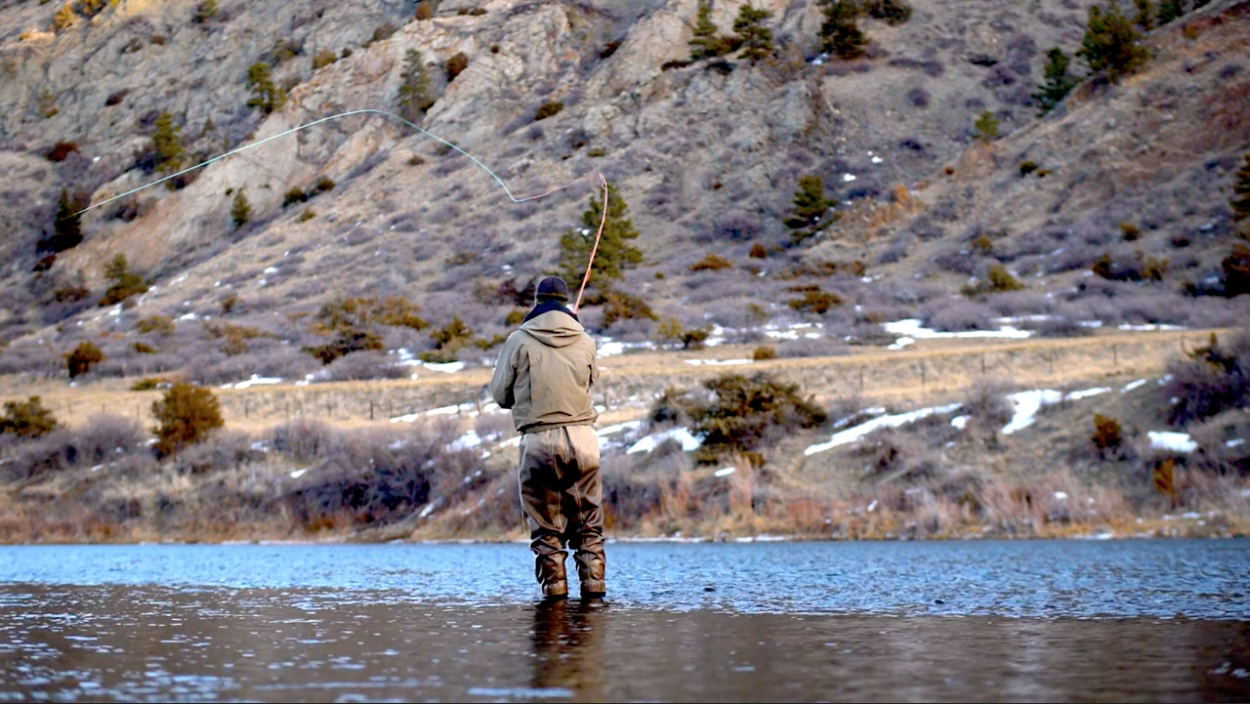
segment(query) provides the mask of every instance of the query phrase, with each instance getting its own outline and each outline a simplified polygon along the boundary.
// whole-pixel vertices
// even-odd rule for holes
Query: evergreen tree
[[[418,122],[435,102],[430,96],[430,88],[429,79],[425,71],[423,57],[420,51],[415,49],[410,49],[406,51],[404,68],[398,94],[399,114],[406,119],[413,122]]]
[[[172,117],[168,112],[161,112],[155,123],[155,130],[152,136],[153,144],[156,155],[156,167],[162,171],[172,171],[177,169],[180,163],[183,149],[178,136],[181,129],[173,124]]]
[[[1143,31],[1151,31],[1154,27],[1154,9],[1151,0],[1134,0],[1137,11],[1135,22]]]
[[[795,231],[791,234],[792,243],[796,245],[831,225],[837,219],[826,217],[826,213],[837,201],[825,198],[825,186],[820,175],[810,174],[799,178],[799,188],[791,199],[794,206],[792,214],[783,221],[785,225]]]
[[[1237,180],[1234,186],[1234,196],[1230,203],[1233,213],[1234,222],[1240,222],[1250,218],[1250,152],[1244,156],[1244,164],[1236,174]]]
[[[1185,12],[1184,5],[1184,0],[1160,0],[1158,11],[1158,23],[1160,26],[1165,25],[1182,16]]]
[[[741,40],[743,49],[742,56],[753,64],[773,53],[772,32],[766,27],[762,26],[762,22],[772,17],[773,13],[768,10],[753,8],[749,3],[741,6],[740,11],[734,23],[734,30]]]
[[[1041,114],[1045,114],[1054,108],[1079,82],[1077,78],[1068,73],[1070,62],[1069,58],[1059,47],[1053,47],[1047,53],[1047,62],[1044,70],[1045,82],[1032,97],[1039,105]]]
[[[192,21],[198,24],[204,24],[216,18],[220,12],[216,0],[204,0],[198,4]]]
[[[911,18],[912,8],[905,0],[869,0],[866,5],[866,10],[871,17],[885,21],[891,25],[899,25],[905,23]]]
[[[1140,35],[1130,21],[1123,14],[1113,0],[1105,9],[1095,5],[1089,8],[1088,20],[1082,47],[1076,54],[1085,60],[1093,73],[1106,72],[1111,82],[1118,82],[1120,78],[1144,64],[1149,57],[1149,51],[1139,44]]]
[[[857,25],[857,19],[860,13],[860,8],[854,0],[826,0],[822,7],[825,17],[820,33],[823,50],[834,54],[843,59],[853,59],[864,55],[867,38]]]
[[[236,229],[246,225],[250,220],[251,207],[243,189],[240,188],[236,193],[233,200],[231,211],[232,220]]]
[[[199,442],[214,430],[224,425],[218,399],[210,390],[183,382],[178,382],[168,389],[161,399],[152,403],[152,414],[161,424],[153,430],[157,437],[156,449],[163,456],[173,455],[186,446]]]
[[[129,271],[128,263],[124,255],[120,253],[105,266],[105,277],[115,282],[105,293],[98,305],[102,307],[117,304],[134,295],[146,292],[148,288],[140,276]]]
[[[40,249],[53,252],[60,252],[74,247],[81,243],[83,239],[81,231],[81,217],[78,206],[69,196],[67,189],[63,188],[57,204],[56,216],[53,225],[53,235],[40,243]]]
[[[619,279],[623,277],[623,270],[633,268],[643,260],[642,252],[631,245],[630,241],[638,238],[639,234],[628,217],[628,206],[613,184],[608,184],[607,215],[596,256],[592,267],[591,280],[601,285],[607,284],[609,279]],[[560,239],[561,253],[560,274],[571,288],[579,286],[584,276],[596,233],[603,217],[603,201],[601,192],[596,192],[590,199],[589,208],[582,214],[582,230],[568,229]]]
[[[974,124],[974,136],[983,142],[988,143],[999,137],[998,127],[999,121],[994,117],[993,113],[987,110],[982,113]]]
[[[717,37],[718,27],[711,21],[711,9],[710,0],[700,0],[698,10],[696,24],[693,31],[693,36],[689,43],[691,47],[691,60],[696,61],[717,56],[722,53],[723,41]]]
[[[267,115],[281,108],[285,101],[285,93],[273,83],[270,67],[262,62],[256,62],[248,69],[247,86],[252,92],[254,97],[248,100],[247,107],[259,109]]]

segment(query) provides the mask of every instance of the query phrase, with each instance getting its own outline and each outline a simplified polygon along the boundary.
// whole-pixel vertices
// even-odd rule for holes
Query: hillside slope
[[[910,22],[860,21],[872,40],[866,57],[844,62],[819,53],[820,10],[812,3],[768,3],[778,53],[768,61],[680,64],[688,55],[695,2],[442,3],[433,19],[416,21],[409,2],[223,2],[218,16],[197,22],[195,1],[124,1],[50,32],[57,6],[19,3],[0,8],[0,160],[14,177],[6,180],[2,323],[14,344],[0,356],[2,370],[58,374],[63,354],[84,338],[101,339],[107,362],[96,373],[184,368],[201,381],[227,381],[256,372],[290,378],[316,371],[317,361],[297,350],[323,339],[305,317],[337,296],[406,297],[437,327],[459,315],[486,345],[509,328],[505,317],[520,302],[507,291],[555,268],[559,239],[595,195],[590,177],[603,172],[627,200],[645,260],[617,285],[688,328],[713,323],[752,340],[769,324],[819,322],[826,342],[789,353],[831,352],[844,343],[893,342],[876,323],[913,316],[946,330],[993,327],[997,316],[1043,315],[1068,321],[1055,331],[1071,335],[1075,322],[1225,325],[1245,316],[1244,299],[1186,298],[1179,291],[1217,276],[1233,232],[1227,200],[1237,159],[1248,143],[1247,3],[1215,2],[1149,35],[1153,60],[1119,86],[1086,84],[1045,120],[1030,103],[1046,46],[1078,47],[1089,3],[1047,0],[1024,7],[978,2],[916,2]],[[392,121],[368,115],[328,122],[210,165],[178,190],[154,188],[85,215],[83,243],[41,264],[35,243],[48,234],[61,187],[97,202],[151,180],[153,123],[162,110],[174,116],[189,163],[344,110],[394,107],[409,49],[423,51],[436,99],[422,125],[484,160],[520,195],[583,179],[580,184],[534,203],[512,204],[493,179],[453,151]],[[793,248],[783,220],[801,175],[822,175],[842,219],[807,245]],[[153,285],[132,307],[97,309],[105,263],[120,253]],[[268,116],[248,107],[247,68],[259,60],[289,89],[285,105]],[[1115,265],[1167,259],[1161,282],[1089,280],[1090,268],[1105,252]],[[1029,284],[1024,291],[969,300],[957,290],[1001,262]],[[593,307],[583,316],[594,331],[636,342],[654,335],[658,323],[641,317],[606,325]],[[428,351],[436,344],[424,330],[384,325],[387,350]],[[156,342],[135,332],[136,320],[156,313],[178,320],[177,333]],[[1002,138],[988,146],[974,142],[972,123],[986,109],[998,117]],[[236,230],[231,223],[232,194],[243,190],[252,204],[251,223]],[[814,286],[842,303],[816,313],[801,298]],[[723,34],[729,31],[739,3],[723,2],[712,13]],[[220,317],[247,333],[241,345],[221,346]],[[730,269],[690,270],[710,250],[732,263]],[[291,188],[312,192],[324,178],[333,188],[285,208]],[[45,157],[59,140],[77,145],[61,162]],[[468,66],[448,82],[447,61],[461,52]],[[1018,165],[1028,159],[1048,174],[1021,178]],[[1132,220],[1141,238],[1125,243],[1118,224]],[[564,108],[536,121],[537,107],[555,100]],[[313,58],[325,50],[339,59],[313,71]],[[746,256],[755,244],[764,245],[765,259]],[[157,356],[134,351],[140,340]]]

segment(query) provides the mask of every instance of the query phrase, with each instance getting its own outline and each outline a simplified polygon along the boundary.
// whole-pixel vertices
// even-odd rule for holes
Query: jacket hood
[[[565,312],[554,310],[539,315],[527,321],[521,325],[520,329],[545,345],[555,348],[567,347],[578,341],[584,332],[583,326],[575,319]]]

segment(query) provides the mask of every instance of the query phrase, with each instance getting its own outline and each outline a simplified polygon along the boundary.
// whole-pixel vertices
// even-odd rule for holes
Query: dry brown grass
[[[794,434],[766,452],[763,467],[740,456],[713,466],[694,467],[685,452],[646,458],[641,465],[631,457],[604,458],[616,463],[611,485],[622,491],[608,515],[612,535],[733,537],[771,534],[834,539],[994,537],[1059,537],[1111,531],[1118,535],[1245,534],[1250,528],[1250,503],[1242,480],[1181,468],[1176,475],[1179,509],[1154,492],[1129,457],[1117,464],[1096,461],[1087,436],[1092,408],[1067,403],[1041,415],[1032,436],[999,436],[991,446],[968,439],[941,450],[951,432],[945,419],[894,439],[906,455],[880,471],[861,473],[865,459],[854,446],[806,458],[803,451],[816,434]],[[453,494],[429,516],[366,529],[330,516],[309,535],[280,500],[289,472],[308,464],[280,454],[199,476],[166,463],[141,476],[111,476],[79,467],[30,486],[10,486],[0,493],[0,542],[60,541],[239,540],[309,536],[334,539],[523,539],[526,533],[516,504],[511,452],[496,452],[484,483]],[[826,402],[858,394],[862,404],[917,407],[964,399],[985,378],[1007,378],[1018,388],[1081,388],[1161,375],[1182,347],[1206,340],[1206,332],[1106,333],[1092,338],[1025,341],[923,341],[904,351],[863,350],[841,357],[769,360],[751,365],[803,383],[804,391]],[[491,370],[472,368],[453,375],[422,371],[418,380],[353,382],[217,389],[229,431],[261,438],[289,417],[321,421],[328,429],[359,431],[388,424],[387,416],[475,401]],[[685,364],[694,354],[669,352],[606,357],[601,399],[608,407],[599,425],[638,418],[658,391],[670,385],[692,386],[725,369]],[[40,394],[61,420],[73,428],[104,408],[152,422],[147,413],[160,391],[130,392],[126,380],[107,380],[73,388],[49,382],[20,385],[8,379],[4,398]],[[1147,398],[1110,394],[1096,410],[1125,420],[1126,443],[1140,442],[1144,418],[1132,414]],[[483,423],[468,410],[445,419],[463,431]],[[697,356],[722,359],[743,356],[737,348],[715,348]],[[1183,511],[1200,513],[1201,518],[1163,518]],[[717,478],[715,471],[733,466],[735,472]]]

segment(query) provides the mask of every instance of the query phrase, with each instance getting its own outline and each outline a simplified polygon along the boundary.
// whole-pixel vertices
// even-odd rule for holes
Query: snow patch
[[[1148,431],[1148,436],[1152,449],[1157,449],[1184,454],[1188,454],[1196,449],[1197,445],[1187,433],[1168,431]]]
[[[1108,387],[1098,387],[1090,389],[1072,392],[1068,394],[1067,398],[1071,400],[1078,400],[1107,393],[1112,390]]]
[[[1147,379],[1139,379],[1125,385],[1121,390],[1121,393],[1126,393],[1134,390],[1141,387],[1147,383]]]
[[[684,362],[693,366],[698,366],[702,365],[713,366],[742,365],[751,363],[750,359],[740,359],[720,360],[712,359],[708,360],[700,359],[685,359]]]
[[[687,428],[679,427],[660,433],[651,434],[641,439],[627,449],[626,454],[632,454],[640,452],[651,452],[662,442],[669,439],[673,439],[680,443],[682,450],[687,452],[695,450],[701,445],[701,440],[690,433]]]
[[[883,323],[882,328],[888,333],[901,337],[917,339],[976,338],[992,338],[1023,339],[1032,336],[1032,331],[1018,329],[1010,325],[1004,325],[997,330],[979,330],[959,332],[948,332],[936,331],[930,328],[923,327],[919,319],[906,319],[898,321]]]
[[[887,427],[898,427],[924,418],[934,414],[942,414],[951,413],[959,409],[963,404],[955,403],[945,406],[925,408],[905,413],[881,416],[859,425],[833,434],[830,441],[809,446],[803,453],[808,456],[831,449],[835,447],[853,442],[867,435],[876,430]]]
[[[229,383],[222,385],[221,388],[225,388],[246,389],[258,385],[269,385],[281,383],[284,379],[275,377],[261,377],[254,373],[249,379],[239,382],[233,384]]]
[[[465,363],[461,361],[455,361],[457,362],[443,363],[432,363],[428,362],[424,363],[425,368],[435,371],[446,373],[455,373],[460,371],[465,367]]]
[[[1140,325],[1122,324],[1118,326],[1118,330],[1131,331],[1180,331],[1187,329],[1182,326],[1163,324],[1148,324]]]
[[[1058,391],[1046,389],[1047,390],[1033,390],[1009,394],[1006,399],[1013,405],[1014,412],[1011,421],[1002,428],[1002,433],[1008,435],[1031,426],[1036,421],[1036,415],[1042,406],[1060,402],[1064,396]]]

